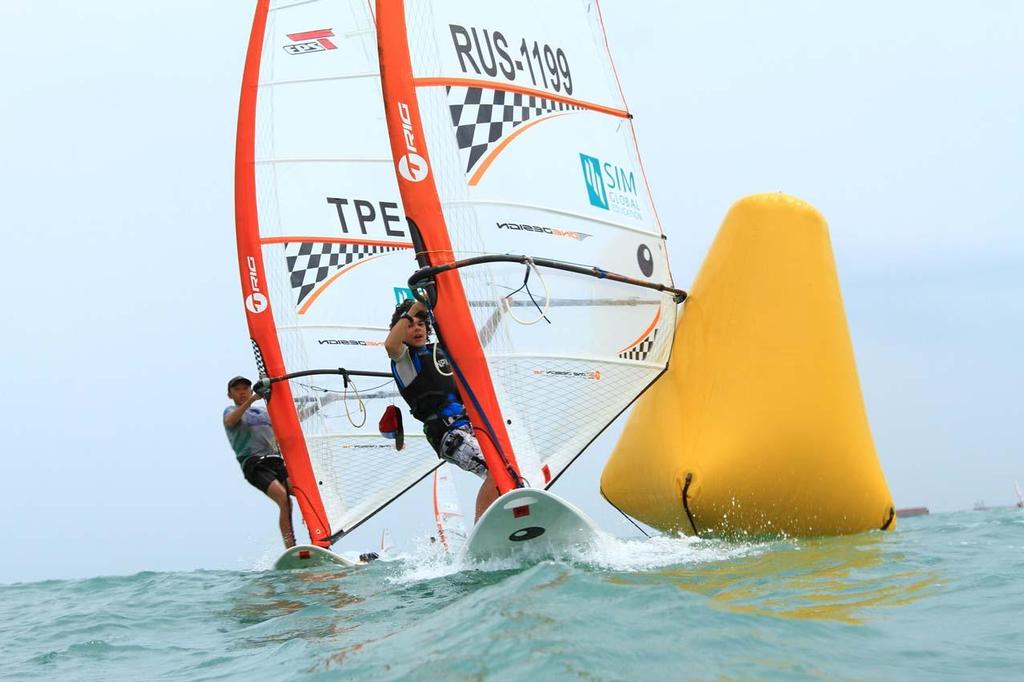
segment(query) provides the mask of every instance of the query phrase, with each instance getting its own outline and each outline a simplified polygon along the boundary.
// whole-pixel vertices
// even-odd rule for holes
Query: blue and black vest
[[[435,344],[431,343],[419,348],[408,346],[410,359],[418,374],[408,385],[404,385],[399,375],[394,361],[391,362],[391,369],[400,393],[409,406],[414,417],[423,423],[425,435],[435,451],[439,450],[441,439],[448,430],[469,425],[467,414],[453,376],[442,373],[435,364],[433,355]],[[444,349],[437,347],[437,365],[450,371],[450,363]]]

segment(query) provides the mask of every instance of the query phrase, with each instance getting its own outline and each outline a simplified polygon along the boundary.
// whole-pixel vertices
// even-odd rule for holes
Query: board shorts
[[[287,475],[283,458],[275,456],[263,456],[261,457],[252,457],[246,461],[243,470],[244,477],[248,482],[265,494],[274,480],[278,480],[286,487]]]
[[[446,432],[442,438],[438,454],[442,459],[482,478],[486,478],[488,472],[480,446],[471,427],[467,426],[452,429]]]

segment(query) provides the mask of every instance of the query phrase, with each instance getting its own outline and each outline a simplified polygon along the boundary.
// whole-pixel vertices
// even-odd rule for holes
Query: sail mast
[[[398,183],[407,216],[419,231],[431,265],[445,265],[455,260],[430,162],[413,79],[406,26],[404,1],[377,1],[378,42],[386,117],[393,155],[398,169]],[[479,340],[459,273],[450,271],[436,275],[435,283],[437,296],[433,310],[449,356],[471,421],[474,426],[489,471],[502,495],[520,485],[519,470],[496,395],[485,356]]]

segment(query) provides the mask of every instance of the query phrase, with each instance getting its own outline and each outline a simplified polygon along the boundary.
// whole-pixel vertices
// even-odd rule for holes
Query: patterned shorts
[[[480,447],[471,427],[461,427],[450,430],[444,434],[441,441],[439,454],[441,458],[461,468],[482,478],[486,477],[488,473]]]

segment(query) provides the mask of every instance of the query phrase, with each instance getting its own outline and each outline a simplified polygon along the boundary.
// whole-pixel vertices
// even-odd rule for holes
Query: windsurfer
[[[498,496],[498,490],[488,471],[478,442],[454,380],[447,355],[437,343],[427,343],[430,331],[426,308],[421,302],[406,300],[396,307],[391,319],[390,332],[384,344],[391,362],[391,368],[400,392],[408,404],[414,417],[423,423],[423,429],[428,441],[440,458],[484,479],[476,500],[476,519],[480,516]]]
[[[279,507],[279,527],[286,548],[294,547],[295,543],[291,517],[290,485],[284,463],[279,451],[267,409],[253,405],[263,397],[253,392],[251,382],[244,377],[237,376],[228,381],[228,396],[234,404],[225,408],[223,418],[226,434],[247,481],[273,500]]]

